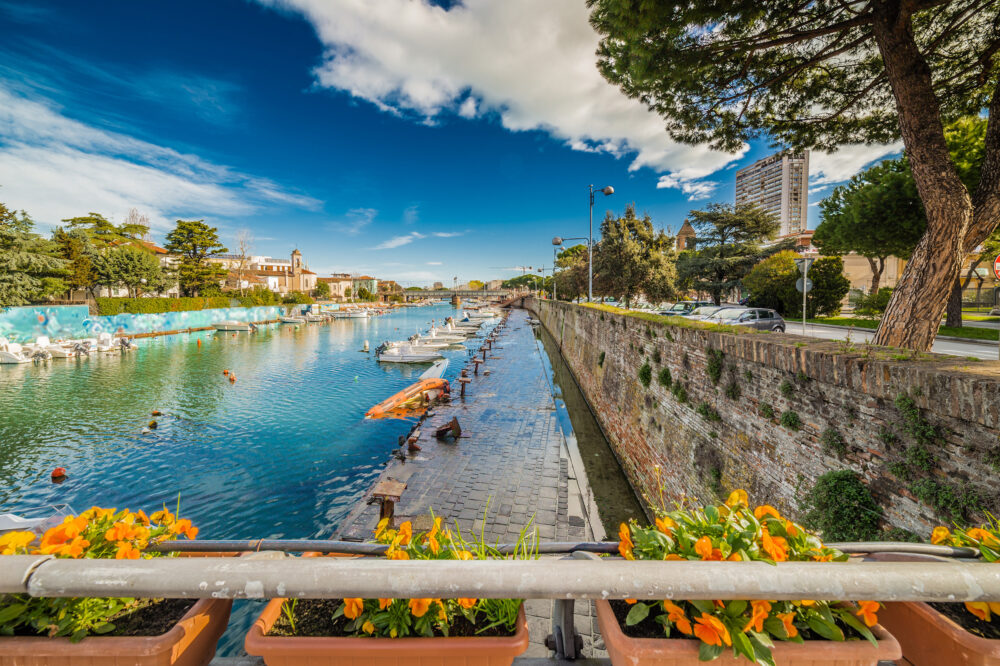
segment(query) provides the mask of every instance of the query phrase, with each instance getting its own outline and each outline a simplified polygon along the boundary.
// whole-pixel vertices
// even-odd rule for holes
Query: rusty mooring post
[[[479,368],[480,364],[484,363],[486,361],[478,359],[473,359],[474,367],[474,373],[477,377],[479,373]]]
[[[380,501],[380,520],[384,519],[388,519],[390,528],[393,523],[395,503],[399,501],[402,493],[406,488],[406,484],[398,481],[389,480],[379,482],[371,494],[373,498]]]

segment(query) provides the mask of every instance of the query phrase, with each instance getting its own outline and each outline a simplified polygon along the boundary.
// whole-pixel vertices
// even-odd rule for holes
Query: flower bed
[[[629,653],[644,647],[628,641],[618,641],[617,655],[613,648],[616,631],[626,637],[653,642],[656,651],[669,650],[677,663],[715,660],[727,652],[755,663],[770,664],[787,659],[789,653],[805,654],[818,663],[823,663],[816,651],[835,654],[846,663],[865,664],[898,657],[899,649],[893,638],[876,626],[879,603],[870,600],[854,604],[822,600],[775,601],[713,600],[647,602],[630,599],[616,609],[607,602],[598,602],[599,621],[614,663],[625,663]],[[847,561],[847,554],[824,546],[820,539],[767,505],[750,509],[745,491],[734,491],[725,504],[696,510],[681,507],[673,511],[660,510],[652,527],[621,524],[619,552],[627,560],[754,561],[772,563],[787,561]],[[791,645],[817,647],[789,649]]]

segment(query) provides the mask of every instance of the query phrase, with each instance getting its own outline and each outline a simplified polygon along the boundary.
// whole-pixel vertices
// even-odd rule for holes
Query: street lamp
[[[564,241],[573,240],[589,240],[585,237],[563,237],[555,236],[552,240],[554,258],[553,263],[553,300],[556,301],[556,287],[555,272],[557,257],[558,247],[562,245]]]
[[[592,234],[593,220],[593,210],[595,189],[592,183],[589,187],[590,223],[588,246],[588,302],[593,302],[592,285],[593,272],[592,267],[593,256],[592,252],[593,246]],[[614,193],[614,188],[610,186],[606,186],[597,190],[607,196]]]

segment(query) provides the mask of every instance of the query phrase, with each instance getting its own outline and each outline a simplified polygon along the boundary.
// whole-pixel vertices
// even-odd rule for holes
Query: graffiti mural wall
[[[286,313],[284,306],[263,306],[248,308],[232,308],[148,314],[123,314],[111,316],[90,316],[88,306],[76,306],[35,306],[0,308],[0,335],[14,342],[32,342],[39,336],[48,336],[51,340],[88,338],[105,331],[114,334],[130,335],[208,327],[223,320],[256,321],[274,320]]]

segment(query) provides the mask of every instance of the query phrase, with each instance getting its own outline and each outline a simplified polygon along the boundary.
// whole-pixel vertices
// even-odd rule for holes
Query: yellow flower
[[[388,526],[389,522],[389,518],[382,518],[379,522],[374,532],[374,537],[378,538],[385,532]]]
[[[457,552],[457,556],[459,560],[471,560],[475,558],[472,553],[466,550],[462,550]]]
[[[477,599],[471,598],[460,598],[456,601],[458,601],[459,605],[464,608],[469,609],[473,608],[477,604]]]
[[[938,526],[933,529],[931,537],[931,544],[941,544],[946,542],[951,535],[950,530],[944,526]]]
[[[429,548],[434,555],[438,554],[440,550],[440,546],[436,538],[432,536],[427,536],[427,543]]]
[[[13,531],[0,536],[0,555],[7,555],[18,554],[19,550],[26,549],[28,545],[34,541],[36,537],[34,533],[26,531]]]
[[[397,535],[397,537],[402,545],[407,545],[410,543],[412,536],[412,526],[410,521],[406,521],[400,525]]]
[[[672,529],[677,525],[674,521],[668,517],[664,516],[655,518],[655,525],[659,531],[665,534],[672,534]]]
[[[375,625],[370,621],[365,621],[362,626],[362,630],[366,633],[370,635],[375,631]]]
[[[410,599],[408,604],[412,614],[417,618],[424,616],[428,611],[433,600],[434,599]]]
[[[991,622],[991,611],[990,604],[983,602],[965,602],[966,609],[984,622]]]
[[[1000,540],[995,536],[989,532],[981,528],[974,528],[967,530],[966,534],[971,538],[988,546],[995,546],[1000,545]]]
[[[392,550],[387,552],[387,557],[391,560],[410,560],[408,553],[406,551],[396,550]]]
[[[144,511],[140,509],[134,514],[138,519],[142,525],[148,526],[151,522],[149,518]]]
[[[731,492],[725,503],[729,507],[748,506],[748,496],[745,490],[738,489]]]
[[[168,526],[175,522],[175,516],[164,506],[163,510],[155,512],[150,516],[151,521],[161,525]]]
[[[766,516],[771,516],[776,519],[781,520],[781,516],[775,508],[769,505],[759,505],[754,511],[754,517],[761,521]]]
[[[344,616],[352,620],[357,618],[362,614],[364,606],[363,603],[363,599],[357,598],[344,598]]]

